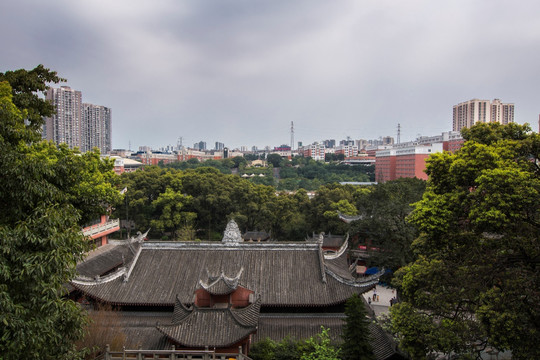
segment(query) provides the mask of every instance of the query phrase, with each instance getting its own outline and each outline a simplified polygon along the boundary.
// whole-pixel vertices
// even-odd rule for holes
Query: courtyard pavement
[[[369,305],[368,297],[371,301],[370,307],[374,310],[376,316],[388,312],[391,305],[390,300],[396,296],[395,289],[378,284],[374,289],[368,292],[363,294],[365,299]],[[375,300],[373,300],[374,293],[377,296]]]

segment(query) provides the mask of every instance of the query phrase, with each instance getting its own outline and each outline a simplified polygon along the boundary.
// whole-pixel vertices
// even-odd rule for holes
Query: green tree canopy
[[[282,157],[278,154],[273,153],[268,155],[266,161],[267,159],[268,164],[270,164],[274,167],[279,167],[282,165],[283,161]]]
[[[417,203],[409,220],[421,231],[413,246],[418,260],[396,273],[396,284],[401,290],[403,302],[392,308],[392,317],[395,329],[401,337],[404,348],[419,358],[430,352],[456,353],[474,355],[489,346],[502,350],[511,350],[514,359],[527,359],[540,358],[540,351],[536,343],[540,335],[540,241],[540,178],[539,163],[540,135],[531,132],[527,125],[480,124],[462,132],[467,142],[456,154],[444,153],[432,155],[427,163],[428,185],[422,200]]]
[[[7,81],[0,81],[0,180],[0,277],[0,357],[7,359],[31,358],[40,359],[73,359],[79,356],[74,344],[83,334],[85,315],[78,305],[65,297],[65,285],[75,274],[75,266],[88,248],[89,242],[81,234],[81,226],[89,216],[104,213],[120,196],[109,181],[112,177],[112,164],[102,162],[97,153],[77,154],[65,147],[39,141],[40,116],[50,114],[50,108],[36,95],[46,89],[45,81],[59,81],[55,73],[41,66],[29,72],[23,70],[0,74],[0,79],[6,79],[14,84],[14,91]]]
[[[38,94],[44,94],[48,88],[48,83],[58,83],[66,80],[57,76],[57,73],[46,68],[41,64],[31,70],[22,69],[0,73],[0,82],[5,81],[10,85],[13,96],[12,99],[13,104],[19,109],[25,109],[24,117],[26,121],[25,126],[29,131],[23,133],[32,138],[27,140],[38,141],[40,138],[41,125],[43,124],[43,117],[47,117],[53,115],[54,111],[54,106]]]
[[[313,350],[306,352],[302,355],[301,360],[340,360],[340,349],[333,346],[330,339],[329,333],[329,329],[325,328],[321,325],[321,333],[316,336],[317,337],[312,337],[306,341],[307,346],[314,349]]]
[[[370,251],[369,263],[375,265],[396,270],[414,260],[414,255],[411,249],[411,244],[418,234],[416,227],[407,221],[407,217],[413,210],[413,204],[421,199],[426,187],[426,182],[416,178],[401,178],[396,180],[383,183],[355,192],[355,204],[362,219],[352,222],[350,232],[352,237],[358,238],[358,243],[367,245],[378,250]]]
[[[151,221],[151,225],[161,232],[171,232],[172,239],[177,239],[178,235],[177,232],[182,228],[188,228],[192,226],[197,214],[186,210],[186,206],[191,202],[192,197],[184,194],[171,188],[167,188],[164,192],[159,195],[157,199],[151,203],[159,215],[159,218]]]
[[[344,360],[374,360],[375,358],[372,347],[371,346],[369,332],[369,320],[367,317],[367,313],[363,299],[359,295],[355,294],[347,301],[345,311],[346,318],[342,336],[344,341],[341,347],[341,358]]]
[[[233,167],[238,168],[246,165],[247,164],[247,160],[242,156],[236,156],[231,159],[233,163]]]

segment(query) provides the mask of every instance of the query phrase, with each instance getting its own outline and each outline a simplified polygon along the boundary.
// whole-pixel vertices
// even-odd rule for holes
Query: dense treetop
[[[209,160],[202,162],[196,159],[192,159],[185,161],[159,165],[165,168],[172,168],[181,170],[194,169],[201,167],[213,167],[225,174],[231,174],[234,168],[239,175],[256,175],[247,179],[256,184],[273,186],[279,190],[288,190],[292,191],[300,189],[311,190],[318,190],[321,185],[325,185],[342,182],[369,182],[374,180],[374,165],[368,165],[352,166],[333,161],[327,163],[300,156],[295,156],[290,160],[283,158],[277,154],[269,154],[267,158],[268,167],[249,167],[245,158],[238,156],[231,159]]]
[[[430,175],[426,191],[409,218],[420,232],[412,247],[417,260],[398,271],[396,282],[405,301],[392,309],[393,324],[402,341],[402,345],[417,359],[430,352],[455,353],[472,356],[489,347],[512,351],[513,358],[524,359],[540,358],[536,341],[540,336],[540,267],[540,178],[539,163],[540,135],[531,132],[527,125],[480,124],[463,131],[466,142],[461,150],[454,154],[444,153],[431,155],[426,171]]]
[[[81,225],[93,217],[105,213],[109,205],[113,205],[121,197],[111,182],[115,179],[111,163],[102,161],[97,153],[78,154],[64,146],[57,146],[48,142],[42,142],[39,128],[42,123],[41,117],[52,114],[52,107],[40,97],[47,87],[47,81],[57,82],[62,80],[41,65],[31,71],[19,70],[12,72],[0,73],[0,179],[0,286],[0,357],[7,359],[31,358],[40,359],[75,359],[81,355],[75,347],[74,342],[82,337],[85,315],[77,304],[65,297],[65,285],[75,274],[75,266],[88,248],[89,241],[81,234]]]

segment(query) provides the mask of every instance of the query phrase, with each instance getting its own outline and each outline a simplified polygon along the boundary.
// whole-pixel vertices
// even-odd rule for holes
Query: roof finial
[[[224,243],[229,243],[234,244],[238,243],[243,242],[242,236],[238,226],[235,221],[231,219],[228,223],[226,228],[224,232],[224,235],[222,241]]]

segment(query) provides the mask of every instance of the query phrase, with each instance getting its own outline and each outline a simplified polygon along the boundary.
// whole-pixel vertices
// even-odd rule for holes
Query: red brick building
[[[417,138],[415,141],[396,145],[391,148],[379,150],[375,153],[376,158],[375,165],[375,176],[377,182],[382,182],[394,180],[398,178],[406,177],[411,178],[415,177],[420,179],[427,180],[427,175],[425,172],[425,164],[426,160],[431,154],[444,151],[454,152],[458,150],[462,147],[464,140],[459,132],[452,132],[444,132],[440,135],[429,137],[425,136]]]
[[[303,152],[304,157],[310,157],[315,160],[318,161],[323,161],[325,160],[325,156],[326,150],[324,143],[312,143],[314,144],[307,145],[300,149],[298,150]]]
[[[384,182],[393,180],[404,177],[413,178],[415,177],[420,179],[427,180],[427,175],[425,172],[425,160],[433,153],[443,151],[443,143],[437,143],[432,145],[415,145],[403,148],[396,148],[388,150],[383,150],[376,153],[375,174],[377,182]]]

